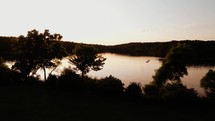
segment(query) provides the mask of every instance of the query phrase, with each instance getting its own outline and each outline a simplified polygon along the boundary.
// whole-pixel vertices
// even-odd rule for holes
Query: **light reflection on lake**
[[[102,78],[111,75],[115,77],[120,79],[125,85],[126,86],[130,84],[132,82],[139,82],[144,86],[145,84],[149,84],[152,80],[152,76],[155,74],[155,70],[159,68],[161,66],[161,62],[160,62],[158,57],[140,56],[129,56],[116,54],[106,53],[105,53],[101,55],[106,58],[105,64],[103,69],[99,71],[90,71],[87,75],[94,78]],[[182,81],[187,87],[196,89],[200,95],[204,95],[204,92],[202,88],[200,88],[200,81],[203,76],[207,73],[209,69],[215,69],[215,67],[211,67],[205,66],[197,67],[191,66],[193,67],[188,67],[188,75],[183,77]],[[64,65],[59,67],[58,68],[58,72],[64,68],[62,67],[68,67],[72,64],[68,64],[68,60],[64,58],[62,65]]]
[[[121,80],[125,85],[126,86],[130,84],[132,82],[139,82],[144,86],[145,84],[149,84],[152,80],[152,76],[155,74],[155,70],[159,68],[161,66],[161,62],[160,62],[158,57],[140,56],[130,56],[115,54],[107,53],[102,54],[102,56],[106,58],[105,64],[103,69],[99,71],[90,71],[87,75],[94,78],[102,78],[111,75]],[[183,77],[182,81],[187,87],[196,89],[200,95],[204,95],[204,92],[202,88],[200,88],[200,81],[203,76],[207,73],[209,69],[215,69],[215,67],[211,67],[207,66],[196,67],[192,66],[193,67],[188,67],[188,75]],[[59,75],[64,68],[72,67],[67,58],[64,58],[61,65],[57,67],[57,69],[52,73],[58,75]],[[36,73],[40,75],[43,80],[43,72],[44,71],[40,70]],[[50,71],[52,70],[47,70],[47,75]],[[8,63],[7,65],[12,65],[12,63]]]
[[[108,59],[105,62],[104,68],[102,70],[95,72],[96,71],[91,71],[88,75],[92,77],[103,77],[111,75],[118,78],[122,80],[125,85],[131,84],[129,83],[131,82],[139,82],[143,84],[143,85],[146,84],[150,83],[152,80],[152,75],[154,75],[155,71],[155,69],[157,69],[161,66],[161,62],[158,59],[160,58],[154,57],[141,56],[139,57],[133,56],[129,56],[115,54],[105,53],[107,54],[102,54],[102,56]]]
[[[152,80],[152,76],[155,74],[155,70],[159,68],[161,65],[161,63],[157,57],[139,56],[138,57],[134,56],[130,56],[115,54],[106,53],[101,55],[108,59],[106,61],[103,69],[99,71],[95,72],[96,71],[91,71],[88,75],[92,77],[95,77],[99,78],[111,75],[118,78],[123,81],[126,87],[130,82],[139,82],[144,86],[145,84],[149,84]],[[207,73],[209,69],[215,69],[215,67],[202,66],[200,67],[188,67],[188,75],[183,77],[182,81],[187,87],[196,89],[200,95],[201,95],[205,94],[202,88],[200,88],[200,81],[203,76]]]

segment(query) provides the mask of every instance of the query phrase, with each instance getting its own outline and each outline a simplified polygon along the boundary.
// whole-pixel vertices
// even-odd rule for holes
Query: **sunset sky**
[[[0,36],[13,36],[26,35],[27,31],[34,29],[36,29],[42,32],[45,29],[49,29],[51,33],[60,33],[63,37],[64,40],[69,40],[79,42],[110,45],[131,42],[165,41],[175,40],[190,39],[210,40],[215,39],[215,0],[0,0]]]

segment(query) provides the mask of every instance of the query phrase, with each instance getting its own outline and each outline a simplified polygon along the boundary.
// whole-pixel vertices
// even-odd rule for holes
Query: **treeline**
[[[164,57],[167,55],[171,48],[176,47],[179,43],[181,44],[185,44],[189,46],[190,50],[189,52],[191,56],[187,57],[192,61],[189,65],[198,65],[211,66],[215,65],[215,53],[212,52],[215,52],[215,41],[211,40],[212,41],[192,40],[182,40],[180,41],[160,42],[134,43],[130,43],[117,45],[111,46],[102,45],[94,44],[89,44],[70,42],[66,41],[62,41],[62,44],[69,54],[73,54],[73,50],[74,50],[76,45],[88,45],[93,46],[97,49],[99,53],[113,53],[126,55],[133,56],[147,56]]]
[[[1,36],[0,39],[0,57],[4,57],[4,59],[12,59],[14,54],[14,46],[16,45],[14,45],[17,41],[17,37],[5,37]]]
[[[156,42],[138,43],[130,43],[112,46],[106,46],[104,49],[105,51],[115,53],[130,55],[135,56],[151,56],[164,57],[172,47],[176,47],[178,44],[179,43],[185,44],[191,47],[194,55],[197,57],[195,58],[215,58],[215,54],[213,53],[211,53],[215,51],[215,41],[210,41],[192,40],[182,40],[180,41],[161,42]]]
[[[13,60],[15,55],[16,55],[17,51],[16,52],[18,38],[16,37],[10,37],[4,36],[0,36],[0,57],[2,57],[6,60]],[[99,50],[100,54],[102,52],[108,52],[104,50],[106,50],[106,46],[101,45],[91,44],[78,43],[66,41],[59,41],[66,50],[67,54],[70,55],[68,54],[73,54],[73,51],[77,45],[90,45],[95,47]]]
[[[171,42],[157,42],[141,43],[131,43],[116,45],[112,46],[108,46],[104,49],[108,52],[114,53],[123,54],[134,56],[151,56],[164,57],[167,53],[171,47],[176,46],[178,42],[177,41],[173,41]]]
[[[116,45],[110,46],[94,44],[90,44],[78,43],[66,41],[61,41],[61,42],[66,50],[68,51],[71,55],[76,45],[91,45],[97,48],[100,53],[110,52],[111,53],[123,54],[127,55],[136,56],[148,56],[165,57],[169,51],[172,47],[176,47],[179,43],[185,44],[189,46],[192,48],[192,52],[193,58],[210,61],[208,60],[213,59],[215,59],[215,49],[215,41],[211,40],[212,41],[192,40],[183,40],[179,41],[161,42],[150,42],[142,43],[138,42],[136,43],[131,43]],[[0,37],[0,56],[5,58],[6,59],[10,59],[12,55],[13,57],[14,51],[14,43],[16,43],[17,39],[16,37]]]

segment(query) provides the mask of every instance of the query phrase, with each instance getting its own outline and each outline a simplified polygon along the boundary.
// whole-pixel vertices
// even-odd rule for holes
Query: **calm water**
[[[103,69],[99,71],[92,71],[87,75],[94,78],[100,78],[112,75],[115,77],[120,79],[125,85],[126,86],[130,84],[132,82],[139,82],[144,86],[145,84],[149,84],[152,80],[152,76],[155,74],[155,70],[159,68],[161,65],[161,63],[157,57],[141,56],[136,57],[134,56],[129,56],[116,54],[106,53],[101,55],[106,58],[107,58]],[[209,69],[215,69],[215,67],[201,66],[202,67],[197,66],[199,67],[188,67],[188,75],[183,77],[182,81],[187,87],[196,89],[200,95],[201,95],[205,94],[202,88],[200,88],[200,81],[203,76],[207,73]],[[66,58],[62,60],[62,65],[61,65],[55,70],[54,74],[59,74],[63,69],[63,68],[71,66],[69,63],[67,58]],[[43,72],[38,70],[38,74],[41,75],[42,80],[43,78]]]
[[[144,86],[145,84],[149,84],[152,80],[152,76],[155,74],[155,70],[159,68],[161,65],[161,63],[157,57],[141,56],[136,57],[134,56],[129,56],[116,54],[106,53],[101,55],[106,58],[107,58],[103,69],[99,71],[92,71],[87,75],[94,78],[100,78],[112,75],[115,77],[120,79],[125,85],[126,86],[130,84],[132,82],[139,82]],[[207,73],[209,69],[215,69],[215,67],[201,66],[197,66],[199,67],[188,67],[188,75],[183,77],[182,81],[187,87],[196,89],[200,95],[201,95],[205,94],[202,88],[200,88],[200,81],[203,76]],[[70,64],[69,64],[67,59],[66,58],[62,61],[62,65],[58,67],[56,74],[61,71],[64,67],[68,67],[72,65]]]
[[[161,63],[157,57],[139,56],[140,57],[129,56],[114,54],[107,53],[105,54],[101,54],[107,59],[105,64],[103,70],[97,71],[98,72],[92,71],[88,74],[89,76],[99,78],[111,75],[118,78],[123,81],[126,87],[130,82],[139,82],[143,85],[150,83],[152,81],[152,77],[155,73],[155,70],[159,68],[161,65]],[[188,75],[183,77],[182,81],[187,87],[191,88],[195,88],[198,92],[201,96],[204,92],[202,88],[200,88],[200,81],[203,76],[207,73],[209,69],[215,69],[215,67],[201,66],[197,66],[199,67],[188,67]]]

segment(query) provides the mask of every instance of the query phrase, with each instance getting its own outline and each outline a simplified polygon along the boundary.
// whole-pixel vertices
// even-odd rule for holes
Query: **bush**
[[[166,83],[166,84],[162,86],[158,86],[155,84],[151,84],[147,85],[143,88],[145,96],[149,99],[151,100],[155,100],[165,102],[169,104],[193,104],[199,100],[197,93],[193,88],[189,89],[181,83]]]
[[[148,84],[144,86],[143,89],[144,95],[147,97],[153,98],[157,98],[159,95],[159,87],[155,84]]]
[[[45,83],[46,86],[50,88],[56,88],[58,79],[59,78],[55,75],[49,75],[46,82]]]
[[[142,96],[142,92],[141,85],[142,84],[133,82],[131,83],[130,84],[125,90],[126,95],[132,98],[140,98]]]
[[[171,103],[176,103],[189,104],[195,102],[197,99],[197,92],[193,89],[188,89],[187,87],[180,83],[176,83],[172,84],[166,84],[165,86],[161,87],[160,91],[160,95],[162,99],[166,102]]]
[[[4,63],[5,62],[3,58],[0,57],[0,83],[3,84],[13,84],[17,83],[16,84],[21,82],[21,74],[8,68]]]
[[[64,70],[60,76],[59,76],[57,84],[58,87],[67,89],[72,90],[82,90],[85,84],[82,78],[72,70],[70,69],[64,69]]]
[[[110,75],[109,77],[104,78],[99,81],[98,82],[100,92],[103,94],[111,96],[117,96],[123,94],[124,90],[124,89],[123,85],[125,85],[121,82],[122,81]]]

